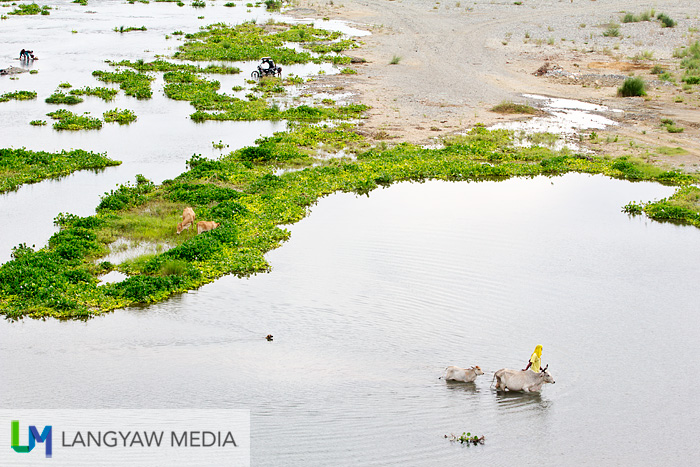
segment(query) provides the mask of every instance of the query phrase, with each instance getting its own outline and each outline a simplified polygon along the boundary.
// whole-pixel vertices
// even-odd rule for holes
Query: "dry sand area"
[[[362,127],[366,134],[381,140],[427,143],[447,134],[461,132],[478,123],[486,124],[524,116],[500,115],[489,110],[504,100],[527,103],[524,93],[581,100],[622,110],[615,118],[621,124],[599,134],[589,147],[599,152],[614,155],[631,154],[690,171],[700,170],[700,86],[682,87],[679,59],[673,57],[674,49],[700,39],[700,9],[697,0],[529,0],[515,1],[345,0],[297,0],[292,15],[346,20],[373,33],[360,39],[363,46],[348,53],[368,61],[354,66],[358,75],[337,75],[318,81],[315,86],[343,92],[351,91],[357,100],[373,107]],[[618,98],[615,93],[625,77],[633,74],[648,81],[647,98]],[[677,22],[674,28],[662,27],[658,20],[622,23],[625,12],[636,14],[651,10],[666,14]],[[663,81],[649,72],[657,63],[676,75],[676,85]],[[662,118],[669,118],[685,130],[681,133],[669,133],[660,123]],[[556,73],[544,76],[533,74],[546,62],[558,66]],[[619,35],[615,37],[602,33],[619,24]]]

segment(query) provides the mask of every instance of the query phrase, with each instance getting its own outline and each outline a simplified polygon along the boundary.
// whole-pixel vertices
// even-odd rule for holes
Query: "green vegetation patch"
[[[0,102],[6,102],[10,100],[31,100],[36,99],[37,93],[33,91],[16,91],[12,92],[6,93],[0,95]]]
[[[678,147],[674,148],[665,146],[661,146],[661,147],[656,148],[656,152],[663,155],[669,156],[684,155],[688,154],[688,151],[682,148]]]
[[[685,74],[682,80],[688,84],[700,84],[700,41],[696,41],[688,47],[683,47],[674,51],[674,57],[682,59],[680,65],[681,68],[685,70]]]
[[[103,117],[105,122],[116,122],[122,125],[129,124],[136,120],[137,118],[136,114],[131,110],[126,109],[122,110],[118,108],[104,112]]]
[[[147,29],[145,26],[137,27],[126,27],[122,25],[123,26],[117,27],[116,26],[113,30],[116,32],[123,33],[135,31],[147,31]]]
[[[74,105],[83,102],[83,99],[73,94],[65,94],[61,91],[57,91],[47,98],[45,100],[46,103],[55,104],[70,105]]]
[[[636,77],[628,77],[618,89],[617,94],[619,97],[623,97],[646,96],[646,84],[642,78]]]
[[[642,212],[652,219],[659,221],[666,221],[700,227],[700,189],[696,186],[686,186],[678,189],[671,197],[662,199],[658,201],[646,203],[640,203],[632,202],[625,206],[624,210],[631,214],[641,214]]]
[[[675,27],[676,23],[674,20],[667,15],[663,13],[660,13],[657,17],[657,18],[660,22],[662,27]]]
[[[39,14],[44,15],[49,15],[52,7],[46,5],[40,6],[35,3],[29,4],[18,4],[16,9],[6,14],[11,15],[35,15]]]
[[[77,115],[65,109],[59,109],[46,115],[58,121],[53,124],[53,128],[57,130],[72,130],[70,131],[101,129],[102,125],[102,121],[100,119],[92,117],[86,114],[82,115]]]
[[[63,176],[79,170],[90,169],[98,169],[121,164],[121,162],[110,159],[105,155],[81,150],[62,151],[57,153],[52,153],[41,151],[36,152],[21,148],[19,149],[0,149],[0,192],[5,192],[13,190],[26,183],[35,183],[43,179]]]
[[[304,24],[292,25],[284,23],[268,23],[262,27],[249,21],[235,26],[231,26],[220,23],[208,26],[196,33],[185,35],[186,41],[174,55],[175,58],[187,60],[256,61],[265,56],[270,56],[276,63],[289,64],[315,62],[349,63],[350,57],[335,55],[326,55],[314,56],[309,52],[303,51],[299,52],[284,45],[289,42],[299,43],[308,48],[319,47],[325,44],[339,52],[356,45],[353,41],[334,42],[342,35],[338,32],[331,32]]]
[[[152,96],[151,83],[154,79],[153,77],[142,73],[137,73],[131,70],[124,70],[116,72],[109,72],[97,70],[92,73],[98,80],[109,83],[119,83],[120,87],[127,95],[141,99],[150,99]]]
[[[599,173],[618,178],[654,180],[681,185],[695,181],[693,177],[675,172],[649,172],[640,161],[620,159],[612,161],[593,156],[580,157],[543,148],[517,149],[511,146],[508,131],[491,132],[480,126],[442,149],[428,149],[404,143],[389,149],[374,148],[361,152],[367,147],[363,137],[350,125],[338,126],[297,124],[289,132],[258,140],[256,145],[240,149],[215,160],[194,156],[188,161],[188,171],[158,187],[142,177],[134,184],[120,186],[103,197],[94,216],[81,218],[64,214],[59,220],[61,231],[52,237],[47,247],[37,251],[21,246],[12,261],[0,266],[0,312],[9,318],[53,316],[63,318],[82,318],[137,303],[150,303],[200,286],[227,274],[248,275],[270,269],[264,254],[289,238],[289,232],[279,226],[294,223],[308,215],[310,207],[322,197],[338,191],[366,194],[378,187],[398,182],[434,179],[454,181],[501,180],[511,177],[555,176],[569,172]],[[97,264],[110,242],[122,237],[128,241],[139,238],[159,240],[174,247],[159,254],[144,256],[116,267],[130,276],[124,282],[98,286],[96,277],[105,270]],[[190,230],[178,236],[174,232],[182,210],[187,205],[194,209],[198,219],[220,222],[220,227],[200,235]],[[318,160],[312,157],[319,146],[358,150],[357,160],[341,159]],[[279,174],[278,168],[291,165],[304,168]]]
[[[244,100],[217,92],[220,87],[219,81],[210,81],[200,77],[194,73],[179,71],[174,71],[163,74],[166,84],[164,88],[165,95],[172,99],[189,101],[196,110],[190,117],[197,122],[203,122],[208,120],[223,121],[281,120],[300,121],[343,120],[361,118],[363,112],[367,110],[367,106],[356,104],[333,107],[314,107],[303,105],[282,110],[276,105],[269,105],[266,98],[274,94],[279,94],[284,92],[281,79],[276,78],[259,80],[254,89],[262,94],[260,97],[254,96],[249,100]]]

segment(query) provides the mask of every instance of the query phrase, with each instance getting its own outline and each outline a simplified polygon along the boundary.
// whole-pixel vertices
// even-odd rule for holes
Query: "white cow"
[[[494,379],[496,382],[496,389],[503,391],[508,390],[512,391],[535,392],[539,392],[545,383],[550,383],[554,384],[555,382],[551,375],[547,371],[547,366],[540,373],[536,373],[530,370],[515,370],[503,368],[495,372]]]
[[[457,381],[464,382],[471,382],[475,381],[478,375],[483,375],[484,373],[479,366],[474,366],[468,369],[461,368],[456,366],[450,366],[445,369],[444,375],[439,378],[441,379]]]
[[[178,223],[176,233],[179,234],[183,231],[187,229],[194,223],[196,216],[194,210],[190,207],[186,207],[183,211],[182,218],[182,222]]]

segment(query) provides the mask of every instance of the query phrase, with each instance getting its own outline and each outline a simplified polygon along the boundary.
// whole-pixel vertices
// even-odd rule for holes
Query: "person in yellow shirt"
[[[530,358],[529,362],[527,366],[523,371],[530,369],[534,372],[539,373],[540,371],[541,365],[542,345],[537,345]]]

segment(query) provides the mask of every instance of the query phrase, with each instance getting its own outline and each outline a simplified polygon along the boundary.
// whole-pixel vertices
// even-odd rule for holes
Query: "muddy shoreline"
[[[487,125],[527,117],[497,114],[489,110],[503,100],[526,102],[523,93],[578,100],[622,110],[615,120],[620,124],[601,133],[605,140],[616,144],[590,143],[588,149],[613,156],[632,155],[663,166],[694,172],[700,171],[700,122],[698,92],[660,81],[649,72],[655,64],[678,72],[678,59],[673,58],[673,50],[697,39],[696,29],[700,24],[691,2],[575,1],[562,3],[551,0],[532,1],[520,6],[512,4],[495,5],[485,1],[462,3],[433,3],[422,0],[377,3],[360,0],[351,0],[340,3],[299,0],[286,14],[301,18],[346,20],[358,28],[370,31],[371,35],[359,38],[363,46],[349,53],[367,61],[352,66],[358,74],[325,77],[313,84],[313,88],[333,91],[352,92],[356,99],[372,107],[362,125],[363,133],[378,140],[430,143],[442,136],[462,132],[478,123]],[[666,12],[679,21],[675,28],[662,28],[658,22],[619,24],[624,11],[639,12],[647,9]],[[647,98],[618,98],[615,91],[625,77],[634,74],[649,82]],[[658,124],[662,118],[670,118],[685,129],[682,134],[669,134]],[[555,66],[560,72],[537,77],[535,73],[545,62]],[[604,37],[605,27],[616,22],[621,30],[620,38]],[[663,148],[682,148],[670,157]],[[400,58],[397,64],[389,64],[395,56]]]

